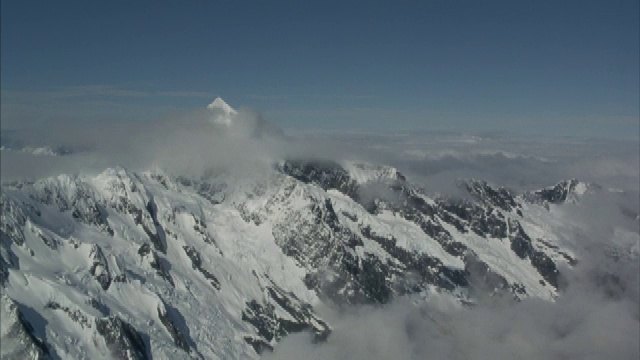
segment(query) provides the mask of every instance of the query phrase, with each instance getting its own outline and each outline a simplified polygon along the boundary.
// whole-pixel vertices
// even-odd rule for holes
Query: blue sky
[[[205,105],[218,95],[234,106],[247,106],[262,111],[266,119],[283,128],[302,130],[420,131],[424,130],[485,131],[513,131],[535,134],[638,137],[640,130],[639,1],[433,1],[406,2],[194,1],[2,1],[1,28],[2,128],[34,127],[72,122],[143,121]]]

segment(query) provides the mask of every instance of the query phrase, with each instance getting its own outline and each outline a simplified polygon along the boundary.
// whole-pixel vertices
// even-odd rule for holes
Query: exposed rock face
[[[538,190],[525,193],[524,195],[524,199],[532,203],[545,204],[560,204],[569,201],[575,200],[575,197],[593,191],[597,186],[590,184],[583,183],[575,179],[562,181],[553,186]]]
[[[287,293],[274,284],[266,288],[269,301],[263,303],[253,300],[246,303],[246,307],[242,314],[242,320],[252,325],[257,331],[258,337],[245,337],[245,341],[249,344],[259,353],[269,349],[280,339],[288,334],[307,330],[313,332],[316,341],[324,341],[329,335],[331,331],[330,327],[313,313],[310,306],[302,302],[291,293]],[[279,315],[283,310],[286,318]]]
[[[187,255],[191,260],[193,268],[201,273],[206,279],[210,281],[212,286],[220,291],[220,281],[211,273],[203,267],[202,261],[201,257],[199,253],[194,247],[190,246],[184,246],[184,250]]]
[[[96,330],[104,339],[111,354],[114,358],[130,360],[139,360],[148,359],[147,350],[142,338],[136,329],[132,326],[116,316],[100,319],[96,319]]]
[[[0,313],[1,317],[0,338],[0,356],[4,359],[49,359],[49,351],[44,342],[35,336],[33,328],[20,311],[15,303],[8,297],[3,292],[0,296]]]
[[[176,346],[182,349],[186,352],[190,352],[191,349],[188,341],[186,336],[183,332],[176,324],[176,317],[180,317],[180,314],[174,309],[166,307],[168,306],[162,302],[158,305],[157,312],[158,316],[161,322],[169,333],[174,342]]]
[[[19,246],[24,244],[25,239],[23,231],[23,227],[25,226],[27,218],[21,207],[20,207],[15,200],[9,199],[3,191],[0,195],[0,204],[2,210],[0,214],[0,234],[3,238],[3,241],[12,242]]]
[[[156,251],[152,250],[149,244],[145,243],[139,248],[138,253],[143,259],[144,262],[148,264],[151,268],[155,270],[156,274],[173,286],[176,286],[171,275],[167,268],[166,262],[156,253]]]
[[[374,209],[368,203],[359,203],[373,214],[383,211],[389,211],[415,224],[429,237],[438,242],[447,253],[462,260],[465,265],[464,269],[452,269],[441,264],[437,259],[424,254],[407,252],[394,246],[395,239],[376,235],[369,227],[362,228],[358,234],[342,229],[330,204],[311,205],[318,222],[331,226],[331,236],[324,235],[323,247],[313,247],[300,241],[323,238],[322,232],[306,233],[303,227],[283,244],[284,252],[306,263],[310,255],[329,263],[331,269],[330,276],[322,276],[323,272],[309,274],[306,280],[310,287],[333,298],[352,303],[367,302],[385,302],[394,295],[420,291],[428,284],[449,290],[469,285],[469,268],[482,269],[493,278],[502,278],[499,274],[490,270],[476,253],[452,234],[450,227],[463,234],[474,234],[483,238],[509,241],[511,250],[521,259],[530,260],[531,264],[548,283],[556,288],[558,272],[555,263],[543,252],[535,250],[529,237],[516,218],[522,217],[522,207],[515,194],[503,188],[494,188],[484,181],[470,180],[461,184],[478,202],[441,198],[430,201],[401,176],[388,179],[389,192],[395,192],[394,202],[376,198]],[[357,201],[360,185],[338,164],[288,162],[279,166],[280,170],[303,182],[316,185],[324,189],[335,189]],[[362,237],[376,242],[395,260],[384,262],[370,255],[354,257],[349,249],[362,244]],[[388,276],[407,272],[420,275],[419,286],[415,285],[416,278],[412,276],[412,286],[408,286],[402,276]],[[514,283],[516,291],[512,291],[517,298],[525,295],[527,290],[518,283]],[[514,289],[505,278],[490,281],[504,284],[499,287],[510,291]],[[311,248],[312,252],[300,250]]]
[[[109,269],[107,261],[101,248],[96,244],[94,244],[89,255],[92,260],[92,264],[90,268],[90,272],[91,274],[101,286],[103,290],[107,290],[111,284],[112,278]]]
[[[560,203],[566,201],[569,194],[574,190],[578,183],[579,182],[575,179],[568,181],[564,181],[558,184],[553,187],[540,190],[535,192],[542,200],[552,203]]]
[[[515,195],[508,190],[502,187],[495,188],[489,185],[487,182],[478,180],[471,180],[464,182],[465,189],[475,198],[486,205],[489,205],[497,207],[505,211],[510,211],[520,207],[515,199]]]
[[[279,166],[279,170],[288,175],[296,179],[305,183],[310,183],[318,186],[325,190],[331,189],[335,189],[352,198],[357,198],[358,184],[351,178],[346,170],[338,164],[325,161],[308,162],[300,161],[286,161]]]

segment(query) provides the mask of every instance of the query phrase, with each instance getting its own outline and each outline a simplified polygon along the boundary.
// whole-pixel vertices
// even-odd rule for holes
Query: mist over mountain
[[[43,132],[3,132],[1,141],[2,213],[0,228],[1,337],[3,358],[200,358],[353,359],[638,358],[640,329],[639,295],[640,217],[639,141],[444,132],[404,133],[288,133],[266,122],[256,110],[234,108],[218,97],[206,107],[163,120],[82,128],[61,125]]]

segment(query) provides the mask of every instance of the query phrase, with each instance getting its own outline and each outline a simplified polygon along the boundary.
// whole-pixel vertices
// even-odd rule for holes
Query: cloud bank
[[[273,157],[278,154],[277,132],[264,123],[258,114],[248,109],[241,109],[234,117],[232,127],[212,122],[213,113],[207,109],[200,109],[182,115],[150,122],[85,126],[61,126],[34,131],[12,131],[2,141],[14,144],[27,144],[34,146],[63,147],[74,150],[70,155],[42,158],[15,151],[2,151],[2,177],[6,180],[25,178],[36,178],[63,173],[84,173],[99,172],[108,167],[121,166],[137,171],[155,168],[186,176],[200,176],[213,168],[237,171],[259,170],[274,161]]]
[[[28,178],[32,179],[63,173],[98,173],[108,167],[121,166],[137,171],[156,168],[175,174],[198,177],[214,169],[259,173],[283,158],[309,158],[340,161],[348,160],[395,166],[413,183],[420,184],[430,195],[465,196],[457,184],[461,178],[478,178],[520,192],[552,185],[560,181],[573,178],[602,185],[606,189],[622,190],[619,196],[625,207],[636,213],[640,205],[640,142],[636,140],[608,140],[559,137],[555,138],[526,136],[504,133],[474,134],[446,132],[428,132],[387,134],[365,133],[294,133],[288,135],[263,121],[259,113],[249,109],[240,109],[234,116],[232,127],[211,121],[216,115],[204,107],[179,115],[170,116],[154,121],[98,124],[79,126],[72,121],[29,131],[3,131],[0,145],[65,147],[74,151],[66,156],[49,157],[33,156],[25,152],[1,151],[0,173],[3,181]]]
[[[356,160],[395,166],[414,182],[419,183],[430,193],[457,193],[456,179],[474,177],[490,181],[519,191],[547,186],[562,180],[573,178],[631,191],[639,191],[640,142],[635,140],[532,137],[505,133],[472,134],[447,132],[428,132],[387,134],[365,133],[296,133],[286,136],[262,120],[260,114],[248,109],[240,109],[231,129],[210,124],[211,113],[203,108],[179,115],[171,115],[156,121],[109,122],[79,125],[74,121],[60,122],[28,131],[2,131],[2,144],[17,140],[31,146],[63,146],[80,150],[75,159],[48,159],[52,162],[26,172],[19,164],[42,163],[42,159],[30,159],[3,151],[3,178],[28,176],[32,177],[45,176],[59,167],[66,172],[79,172],[88,169],[119,165],[136,169],[145,168],[153,164],[177,171],[199,172],[212,166],[262,162],[283,157],[311,157],[332,160]]]

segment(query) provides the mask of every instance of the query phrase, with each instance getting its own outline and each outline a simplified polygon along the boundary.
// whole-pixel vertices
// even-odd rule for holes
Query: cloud
[[[193,98],[212,99],[216,97],[216,94],[211,92],[193,91],[163,91],[156,93],[156,95],[166,97],[184,97]]]
[[[108,167],[121,166],[137,171],[157,168],[176,175],[200,176],[212,169],[231,171],[260,171],[274,162],[274,157],[280,151],[276,141],[277,133],[262,121],[257,113],[243,108],[234,116],[231,127],[211,122],[212,113],[206,109],[200,109],[161,120],[142,122],[98,124],[80,126],[74,123],[31,131],[13,131],[2,141],[35,146],[64,147],[77,150],[70,155],[40,159],[28,154],[2,151],[2,180],[25,178],[34,178],[62,173],[90,173],[103,170]]]
[[[633,192],[640,192],[638,183],[640,156],[640,145],[639,141],[623,140],[614,141],[572,138],[524,137],[506,133],[472,134],[450,132],[378,133],[348,132],[293,132],[287,137],[264,139],[245,138],[241,141],[209,123],[204,109],[168,115],[157,115],[155,120],[121,122],[105,121],[87,124],[74,119],[66,119],[39,125],[39,130],[18,132],[31,146],[65,145],[73,147],[92,148],[102,163],[140,167],[165,153],[167,163],[192,164],[193,168],[205,158],[212,162],[227,157],[223,162],[232,163],[236,158],[227,154],[231,151],[242,155],[243,163],[258,157],[280,158],[284,156],[333,160],[354,160],[394,166],[431,194],[461,195],[457,183],[459,179],[472,177],[486,180],[519,191],[529,190],[551,185],[559,181],[572,178]],[[251,127],[274,128],[262,120],[260,114],[248,109],[242,109],[236,129],[246,127],[239,133],[248,132]],[[108,107],[112,113],[118,108],[105,104],[97,109]]]
[[[371,133],[335,133],[301,134],[308,142],[318,141],[330,143],[366,161],[394,165],[415,182],[421,183],[429,193],[448,193],[454,191],[456,179],[472,177],[486,180],[520,191],[543,187],[565,179],[577,178],[583,181],[594,182],[606,186],[638,191],[638,165],[640,161],[640,143],[636,140],[601,140],[578,138],[528,137],[509,133],[469,134],[450,132],[418,132],[414,133],[379,134]]]
[[[262,101],[277,101],[290,99],[294,97],[293,95],[283,95],[263,94],[249,94],[248,97],[255,100]]]
[[[112,85],[99,84],[93,85],[69,86],[55,88],[47,90],[35,91],[7,90],[2,89],[2,98],[11,101],[25,101],[37,99],[41,101],[47,99],[52,100],[56,100],[68,98],[95,97],[116,97],[137,98],[151,96],[150,92],[142,90],[135,90],[117,87]]]
[[[201,91],[155,91],[140,89],[132,89],[120,87],[108,84],[95,84],[91,85],[84,85],[59,87],[46,90],[32,91],[2,89],[2,97],[10,101],[31,101],[35,99],[42,100],[46,99],[55,100],[70,98],[101,97],[104,98],[131,98],[154,97],[203,98],[210,99],[215,97],[216,93]]]

